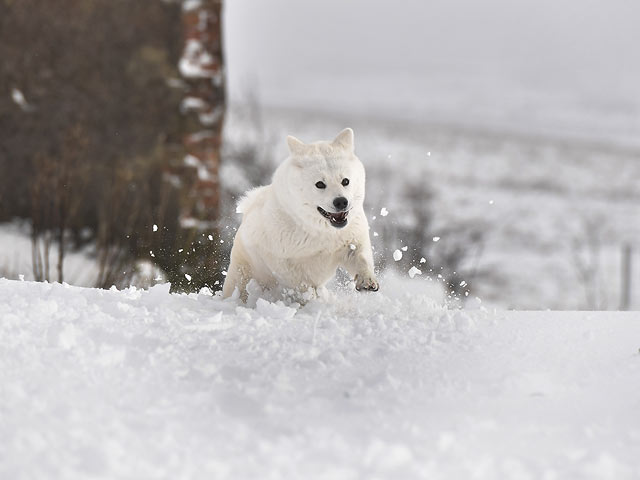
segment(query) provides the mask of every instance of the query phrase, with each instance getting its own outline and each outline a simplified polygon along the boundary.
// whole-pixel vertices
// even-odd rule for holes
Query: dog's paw
[[[363,277],[357,274],[355,277],[356,291],[372,291],[376,292],[379,288],[379,284],[376,278],[372,276],[367,276]]]

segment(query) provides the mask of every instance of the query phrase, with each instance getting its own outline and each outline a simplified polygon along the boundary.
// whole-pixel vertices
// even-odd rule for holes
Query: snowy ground
[[[424,296],[398,294],[395,288],[375,294],[336,293],[332,298],[297,309],[260,301],[254,310],[208,295],[169,295],[167,285],[144,290],[109,291],[0,279],[0,478],[323,478],[327,479],[386,478],[559,478],[631,479],[640,477],[640,321],[639,314],[459,311],[446,310]]]
[[[0,278],[34,280],[32,249],[29,223],[20,219],[6,223],[0,223]],[[90,287],[94,287],[99,274],[100,268],[95,252],[90,246],[81,250],[67,251],[64,258],[64,281],[72,285]],[[123,283],[128,286],[133,285],[146,287],[166,280],[161,270],[147,261],[138,261],[135,266],[135,272],[130,275],[123,275]],[[49,281],[58,281],[57,265],[58,249],[58,243],[52,242],[49,258]]]
[[[27,280],[34,280],[32,257],[32,247],[29,224],[25,221],[15,221],[13,222],[0,224],[0,277],[18,279],[20,275]],[[93,286],[98,274],[98,268],[97,261],[86,252],[77,252],[71,251],[65,256],[64,265],[65,280],[70,284],[84,286]],[[57,258],[58,254],[57,243],[52,243],[50,255],[50,278],[54,280],[57,278]]]
[[[411,209],[410,200],[406,198],[407,184],[420,182],[434,197],[419,208],[433,211],[432,233],[442,238],[435,248],[448,249],[451,240],[446,232],[453,226],[475,226],[485,233],[481,251],[472,250],[463,265],[466,274],[477,270],[483,274],[474,279],[472,291],[486,303],[500,308],[572,310],[616,309],[620,306],[623,246],[630,245],[635,250],[632,286],[640,284],[640,222],[632,221],[638,217],[640,165],[638,148],[593,139],[588,140],[562,135],[516,134],[482,125],[475,128],[439,123],[399,122],[387,117],[339,113],[327,114],[273,108],[263,111],[262,119],[267,135],[273,141],[275,163],[286,157],[285,135],[292,134],[306,141],[330,138],[346,126],[354,127],[357,153],[367,168],[367,198],[365,202],[373,231],[391,227]],[[248,134],[246,125],[231,108],[226,130],[229,141],[240,143]],[[239,175],[226,175],[235,166],[228,164],[222,166],[223,182],[238,182]],[[576,257],[592,268],[589,281],[583,277]],[[633,287],[631,309],[640,309],[638,289]],[[430,245],[409,245],[429,257]],[[389,216],[382,218],[378,215],[381,205],[389,209]],[[402,264],[402,273],[411,266]]]

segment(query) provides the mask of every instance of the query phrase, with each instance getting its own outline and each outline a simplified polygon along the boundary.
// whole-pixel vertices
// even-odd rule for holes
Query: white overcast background
[[[257,96],[264,105],[371,115],[433,123],[440,122],[536,132],[572,134],[629,142],[640,134],[640,28],[640,3],[634,0],[578,0],[564,1],[540,0],[491,0],[479,2],[471,0],[410,1],[330,0],[317,1],[273,0],[264,3],[252,0],[233,0],[225,2],[225,33],[230,99],[241,102],[250,93]]]

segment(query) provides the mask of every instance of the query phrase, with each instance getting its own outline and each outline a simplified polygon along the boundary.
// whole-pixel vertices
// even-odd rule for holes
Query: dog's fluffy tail
[[[238,202],[236,209],[236,213],[240,213],[244,214],[251,210],[253,206],[266,191],[270,186],[262,186],[253,189],[247,192]]]

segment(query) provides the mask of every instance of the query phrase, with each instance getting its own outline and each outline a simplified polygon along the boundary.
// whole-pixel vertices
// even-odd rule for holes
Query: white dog
[[[378,291],[378,282],[375,276],[368,224],[363,208],[365,193],[365,173],[363,165],[354,153],[353,131],[347,127],[331,142],[321,141],[306,145],[291,135],[287,139],[290,155],[275,171],[271,185],[256,188],[248,192],[239,203],[237,211],[243,214],[242,222],[236,234],[231,254],[231,260],[223,290],[223,297],[230,297],[237,289],[242,300],[247,300],[247,285],[252,278],[264,289],[271,290],[275,288],[300,292],[316,291],[335,275],[337,267],[342,266],[354,277],[356,289]]]

